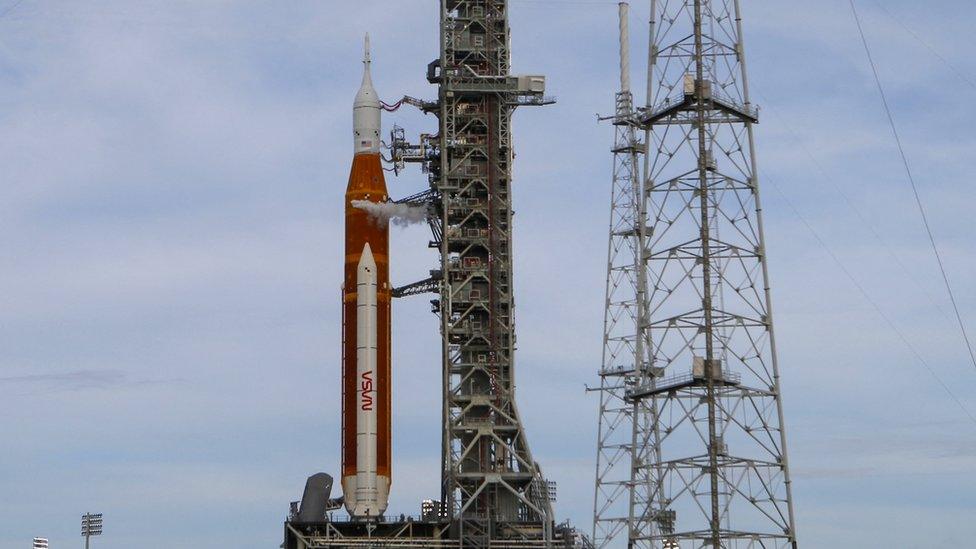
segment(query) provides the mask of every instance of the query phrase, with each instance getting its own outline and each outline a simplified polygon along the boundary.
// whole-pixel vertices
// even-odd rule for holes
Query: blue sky
[[[299,497],[306,475],[338,468],[338,392],[342,198],[351,158],[351,102],[359,83],[361,36],[372,33],[376,86],[385,99],[434,96],[423,74],[437,47],[435,2],[423,0],[1,1],[0,30],[0,410],[0,549],[20,549],[36,534],[52,538],[52,548],[75,545],[81,513],[105,513],[104,548],[188,549],[217,544],[248,549],[277,547],[288,502]],[[976,428],[870,302],[875,304],[970,412],[976,414],[976,376],[959,336],[845,0],[816,2],[744,0],[747,53],[754,96],[764,110],[757,135],[799,531],[804,548],[957,548],[972,538],[976,498]],[[616,81],[616,3],[520,0],[512,6],[514,71],[547,74],[558,105],[516,114],[516,271],[519,401],[535,456],[559,486],[558,514],[589,530],[597,403],[582,388],[595,382],[600,355],[611,127],[596,124],[595,113],[609,113]],[[971,176],[973,152],[976,5],[960,1],[890,1],[860,0],[864,21],[965,319],[976,333],[976,220]],[[416,514],[419,499],[437,494],[440,389],[436,324],[424,297],[395,307],[395,472],[392,511]],[[435,263],[424,228],[394,229],[392,277],[401,284],[422,278]],[[405,110],[387,118],[415,134],[433,129],[433,119]],[[423,189],[424,176],[414,170],[388,183],[395,197]],[[642,48],[646,3],[634,3],[634,48]]]

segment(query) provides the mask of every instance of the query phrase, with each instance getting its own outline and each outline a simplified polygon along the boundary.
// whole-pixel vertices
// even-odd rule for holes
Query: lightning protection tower
[[[647,506],[629,515],[627,547],[743,549],[750,548],[793,548],[797,547],[755,156],[752,126],[758,122],[758,110],[751,102],[747,83],[739,0],[652,0],[647,105],[632,117],[643,129],[647,149],[641,200],[646,204],[646,247],[639,250],[647,270],[649,373],[625,390],[625,400],[652,413],[650,427],[634,421],[631,492],[651,481]]]
[[[611,191],[602,367],[600,371],[598,432],[592,540],[596,548],[612,547],[615,542],[646,536],[655,527],[652,497],[654,482],[649,468],[636,465],[652,461],[657,446],[653,420],[653,400],[628,400],[627,390],[648,385],[650,378],[650,345],[648,329],[647,270],[641,251],[647,249],[646,198],[640,173],[640,163],[646,152],[645,144],[639,140],[633,95],[630,83],[629,26],[629,4],[621,2],[619,6],[620,36],[620,90],[615,97],[615,114],[608,118],[614,124],[613,171]]]
[[[646,181],[650,232],[647,255],[652,367],[658,375],[628,394],[636,402],[647,402],[656,411],[657,459],[647,464],[657,481],[653,497],[660,506],[657,531],[632,540],[632,544],[651,547],[796,548],[796,539],[791,490],[753,136],[759,113],[749,98],[739,0],[652,1],[648,108],[638,115],[649,147]]]

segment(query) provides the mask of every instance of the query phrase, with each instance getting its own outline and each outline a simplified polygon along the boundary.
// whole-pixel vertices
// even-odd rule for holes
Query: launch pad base
[[[452,535],[450,522],[407,519],[403,521],[333,521],[306,523],[289,521],[285,523],[285,540],[281,549],[338,549],[409,548],[462,549],[462,542]],[[587,540],[565,525],[555,528],[553,540],[535,539],[492,539],[484,547],[488,549],[593,549]]]
[[[285,522],[285,542],[282,549],[345,548],[370,548],[389,547],[393,548],[448,547],[458,547],[457,541],[446,540],[449,527],[448,523],[411,520],[404,521],[354,521],[305,523]]]

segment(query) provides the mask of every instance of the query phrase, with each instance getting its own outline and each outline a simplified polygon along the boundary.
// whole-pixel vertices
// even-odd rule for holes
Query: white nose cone
[[[353,122],[354,127],[355,153],[378,153],[380,149],[381,111],[381,103],[372,83],[370,70],[371,66],[369,34],[365,37],[364,74],[361,87],[355,98]]]

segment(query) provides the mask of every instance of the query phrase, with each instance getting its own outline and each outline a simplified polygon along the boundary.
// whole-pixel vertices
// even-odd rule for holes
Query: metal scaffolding
[[[652,498],[654,483],[651,470],[637,465],[652,461],[657,444],[653,421],[653,401],[629,400],[626,392],[636,387],[646,386],[654,381],[650,367],[650,343],[648,330],[647,271],[642,252],[647,243],[646,198],[640,173],[640,162],[646,152],[645,144],[638,139],[633,96],[630,85],[629,27],[629,4],[620,3],[620,89],[615,98],[615,114],[607,118],[614,123],[613,168],[611,191],[603,349],[599,394],[600,398],[592,537],[594,546],[599,548],[612,546],[616,540],[647,536],[655,528]]]
[[[652,0],[647,106],[627,119],[643,128],[647,152],[635,225],[647,240],[636,245],[635,257],[644,257],[632,278],[636,313],[619,313],[619,302],[608,299],[607,319],[626,318],[626,326],[636,326],[634,343],[613,354],[614,340],[609,334],[601,386],[617,388],[601,391],[601,463],[632,461],[629,483],[611,484],[598,464],[595,533],[604,533],[605,546],[625,530],[600,510],[601,485],[629,490],[630,511],[626,514],[627,546],[662,548],[796,548],[796,537],[753,140],[753,125],[758,122],[758,110],[749,99],[739,0]],[[632,446],[621,445],[618,455],[604,450],[618,447],[606,440],[609,425],[633,426]],[[608,381],[615,355],[636,373],[616,386]],[[640,273],[647,273],[646,323],[641,320]],[[614,278],[612,226],[608,295],[619,288]],[[644,331],[650,364],[645,365],[637,345]],[[634,205],[622,208],[633,215]]]
[[[443,344],[443,390],[442,497],[453,532],[463,547],[493,547],[503,540],[552,541],[553,519],[548,487],[530,451],[515,402],[511,179],[513,158],[511,116],[517,106],[545,104],[543,76],[510,76],[508,5],[504,0],[441,0],[441,54],[438,62],[430,68],[429,79],[439,85],[439,154],[428,163],[432,189],[438,200],[434,211],[440,223],[441,282],[439,299],[435,304],[440,315]]]

